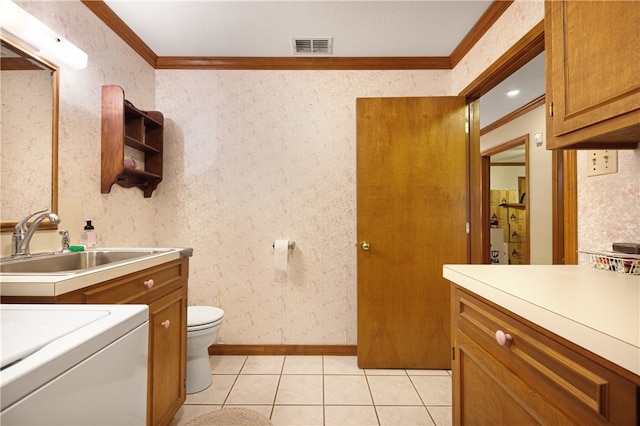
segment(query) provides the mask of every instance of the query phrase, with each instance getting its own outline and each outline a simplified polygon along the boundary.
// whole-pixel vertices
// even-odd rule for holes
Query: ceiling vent
[[[332,54],[332,37],[324,38],[294,38],[292,39],[294,54],[301,55],[328,55]]]

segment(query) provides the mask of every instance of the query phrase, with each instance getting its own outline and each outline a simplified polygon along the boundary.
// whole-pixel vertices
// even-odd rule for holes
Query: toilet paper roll
[[[289,240],[276,240],[274,244],[274,267],[276,271],[282,271],[286,272],[288,268]]]

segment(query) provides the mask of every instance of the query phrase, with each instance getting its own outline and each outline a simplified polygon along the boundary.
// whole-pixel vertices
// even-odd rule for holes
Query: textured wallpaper
[[[226,311],[225,323],[219,334],[220,341],[227,343],[296,344],[356,344],[355,101],[356,97],[454,95],[454,72],[448,71],[159,71],[157,75],[157,105],[170,119],[167,129],[167,140],[171,140],[165,180],[159,191],[159,199],[164,208],[157,213],[169,231],[161,239],[164,245],[184,244],[185,239],[195,248],[190,277],[190,303],[219,305]],[[541,19],[541,3],[532,6],[528,2],[513,7],[511,15],[501,20],[502,30],[494,30],[474,54],[482,61],[466,65],[458,80],[472,79],[516,40]],[[296,240],[297,247],[291,256],[287,275],[274,271],[272,242],[280,238]]]
[[[474,47],[459,63],[452,71],[453,93],[459,93],[509,49],[514,44],[530,31],[533,27],[544,19],[544,0],[515,0],[512,4],[478,42]]]
[[[166,177],[158,192],[158,219],[168,230],[160,238],[164,245],[186,244],[194,247],[190,279],[190,303],[218,305],[225,310],[225,323],[219,333],[221,341],[228,343],[299,344],[356,344],[356,280],[355,103],[357,97],[378,96],[437,96],[447,94],[450,73],[441,71],[410,72],[320,71],[157,71],[157,106],[168,116]],[[296,241],[296,249],[291,254],[288,273],[275,272],[272,245],[275,239],[290,239]]]
[[[588,151],[578,151],[577,159],[578,181],[578,250],[584,250],[611,251],[613,242],[631,242],[640,243],[640,149],[633,150],[618,150],[618,173],[586,177]],[[580,256],[580,263],[586,261]]]

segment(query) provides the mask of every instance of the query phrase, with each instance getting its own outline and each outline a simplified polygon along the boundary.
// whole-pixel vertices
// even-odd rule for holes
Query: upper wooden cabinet
[[[143,192],[145,198],[150,197],[162,179],[163,159],[163,114],[157,111],[142,111],[138,109],[130,102],[126,100],[123,89],[114,85],[102,86],[102,144],[101,167],[101,193],[109,193],[113,184],[116,183],[124,187],[139,187]],[[136,168],[124,167],[125,147],[129,147],[130,151],[125,155],[133,154],[138,159]]]
[[[548,108],[547,129],[547,148],[636,148],[640,137],[640,3],[633,1],[573,1],[555,0],[545,2],[545,48],[547,57],[546,70],[546,99]]]

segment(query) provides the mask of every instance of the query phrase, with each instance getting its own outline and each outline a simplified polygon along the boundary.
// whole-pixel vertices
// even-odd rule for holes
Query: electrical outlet
[[[595,151],[587,151],[587,176],[595,176],[613,173],[617,173],[617,150],[597,150]]]

